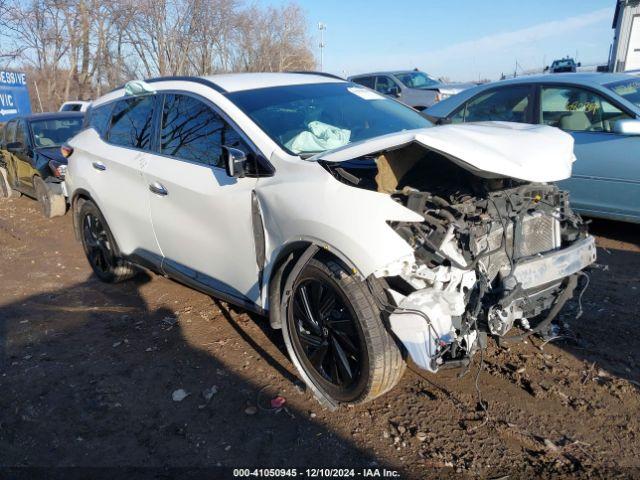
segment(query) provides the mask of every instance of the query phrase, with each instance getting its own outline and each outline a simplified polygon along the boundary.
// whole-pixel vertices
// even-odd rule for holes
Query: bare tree
[[[240,35],[238,47],[238,54],[234,68],[243,71],[269,71],[308,70],[313,68],[315,63],[306,32],[306,20],[302,10],[297,4],[290,4],[279,8],[269,7],[263,10],[253,7],[241,14],[239,25]]]
[[[88,99],[98,97],[106,90],[133,78],[173,75],[208,75],[219,72],[238,71],[275,71],[312,69],[315,63],[306,32],[306,20],[299,6],[291,4],[278,8],[243,7],[241,0],[0,0],[0,59],[5,65],[26,70],[32,82],[37,82],[44,109],[56,109],[62,101],[70,99]]]

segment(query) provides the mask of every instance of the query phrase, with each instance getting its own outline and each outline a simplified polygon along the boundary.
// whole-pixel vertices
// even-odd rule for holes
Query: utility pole
[[[323,50],[325,46],[323,32],[327,29],[327,25],[319,21],[318,25],[318,29],[320,32],[320,40],[319,44],[320,52],[320,71],[323,71]]]
[[[34,79],[34,84],[38,100],[41,114],[43,112],[43,108],[39,92],[38,86],[36,81]]]

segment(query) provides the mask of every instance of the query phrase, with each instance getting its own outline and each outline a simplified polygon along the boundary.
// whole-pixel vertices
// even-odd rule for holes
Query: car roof
[[[571,84],[589,86],[610,95],[614,94],[604,85],[623,80],[639,80],[636,76],[618,73],[582,72],[568,73],[548,74],[524,76],[511,79],[507,79],[484,84],[466,90],[435,104],[427,109],[426,113],[434,118],[441,118],[448,115],[466,101],[478,94],[490,89],[497,88],[508,85],[529,84]],[[634,112],[638,112],[638,107],[624,98],[619,97],[618,101]]]
[[[543,74],[517,77],[517,78],[501,80],[487,85],[505,84],[512,83],[573,83],[591,85],[603,85],[622,80],[635,78],[632,76],[621,73],[580,72],[568,73]]]
[[[226,92],[232,92],[265,88],[283,86],[311,84],[326,83],[341,83],[347,81],[334,75],[317,72],[273,73],[262,72],[260,73],[238,73],[220,74],[203,77],[198,77],[213,83]]]
[[[45,120],[53,119],[76,118],[84,118],[84,112],[46,112],[44,113],[38,113],[26,115],[20,115],[14,118],[20,118],[24,119],[28,121]]]
[[[426,73],[421,71],[411,70],[394,70],[392,71],[379,71],[375,72],[363,73],[355,75],[350,76],[349,78],[354,78],[366,76],[387,75],[392,75],[412,73]]]
[[[229,73],[206,76],[172,76],[158,77],[142,80],[143,82],[153,84],[161,82],[194,82],[204,84],[221,93],[230,93],[240,91],[282,86],[327,83],[348,83],[345,79],[329,73],[308,71],[276,73],[267,72],[247,73]],[[119,97],[119,93],[125,88],[126,83],[115,88],[101,97],[93,101],[94,105],[98,106]]]

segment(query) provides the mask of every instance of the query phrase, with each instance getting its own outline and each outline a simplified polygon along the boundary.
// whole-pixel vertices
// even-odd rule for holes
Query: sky
[[[496,79],[503,73],[512,75],[517,62],[523,70],[539,68],[569,54],[584,64],[606,63],[613,38],[612,22],[616,0],[421,0],[370,0],[297,0],[306,13],[314,52],[319,60],[318,21],[326,24],[323,70],[337,75],[348,75],[386,69],[412,69],[416,67],[433,75],[463,81],[483,78]],[[288,0],[260,0],[261,5],[280,5]]]

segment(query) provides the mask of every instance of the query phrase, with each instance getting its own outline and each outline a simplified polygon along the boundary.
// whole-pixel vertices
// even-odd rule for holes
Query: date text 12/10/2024
[[[233,476],[237,478],[249,477],[266,478],[293,478],[297,477],[304,478],[400,478],[399,471],[383,468],[362,468],[358,469],[350,468],[307,468],[303,469],[291,468],[244,469],[239,468],[233,470]]]

